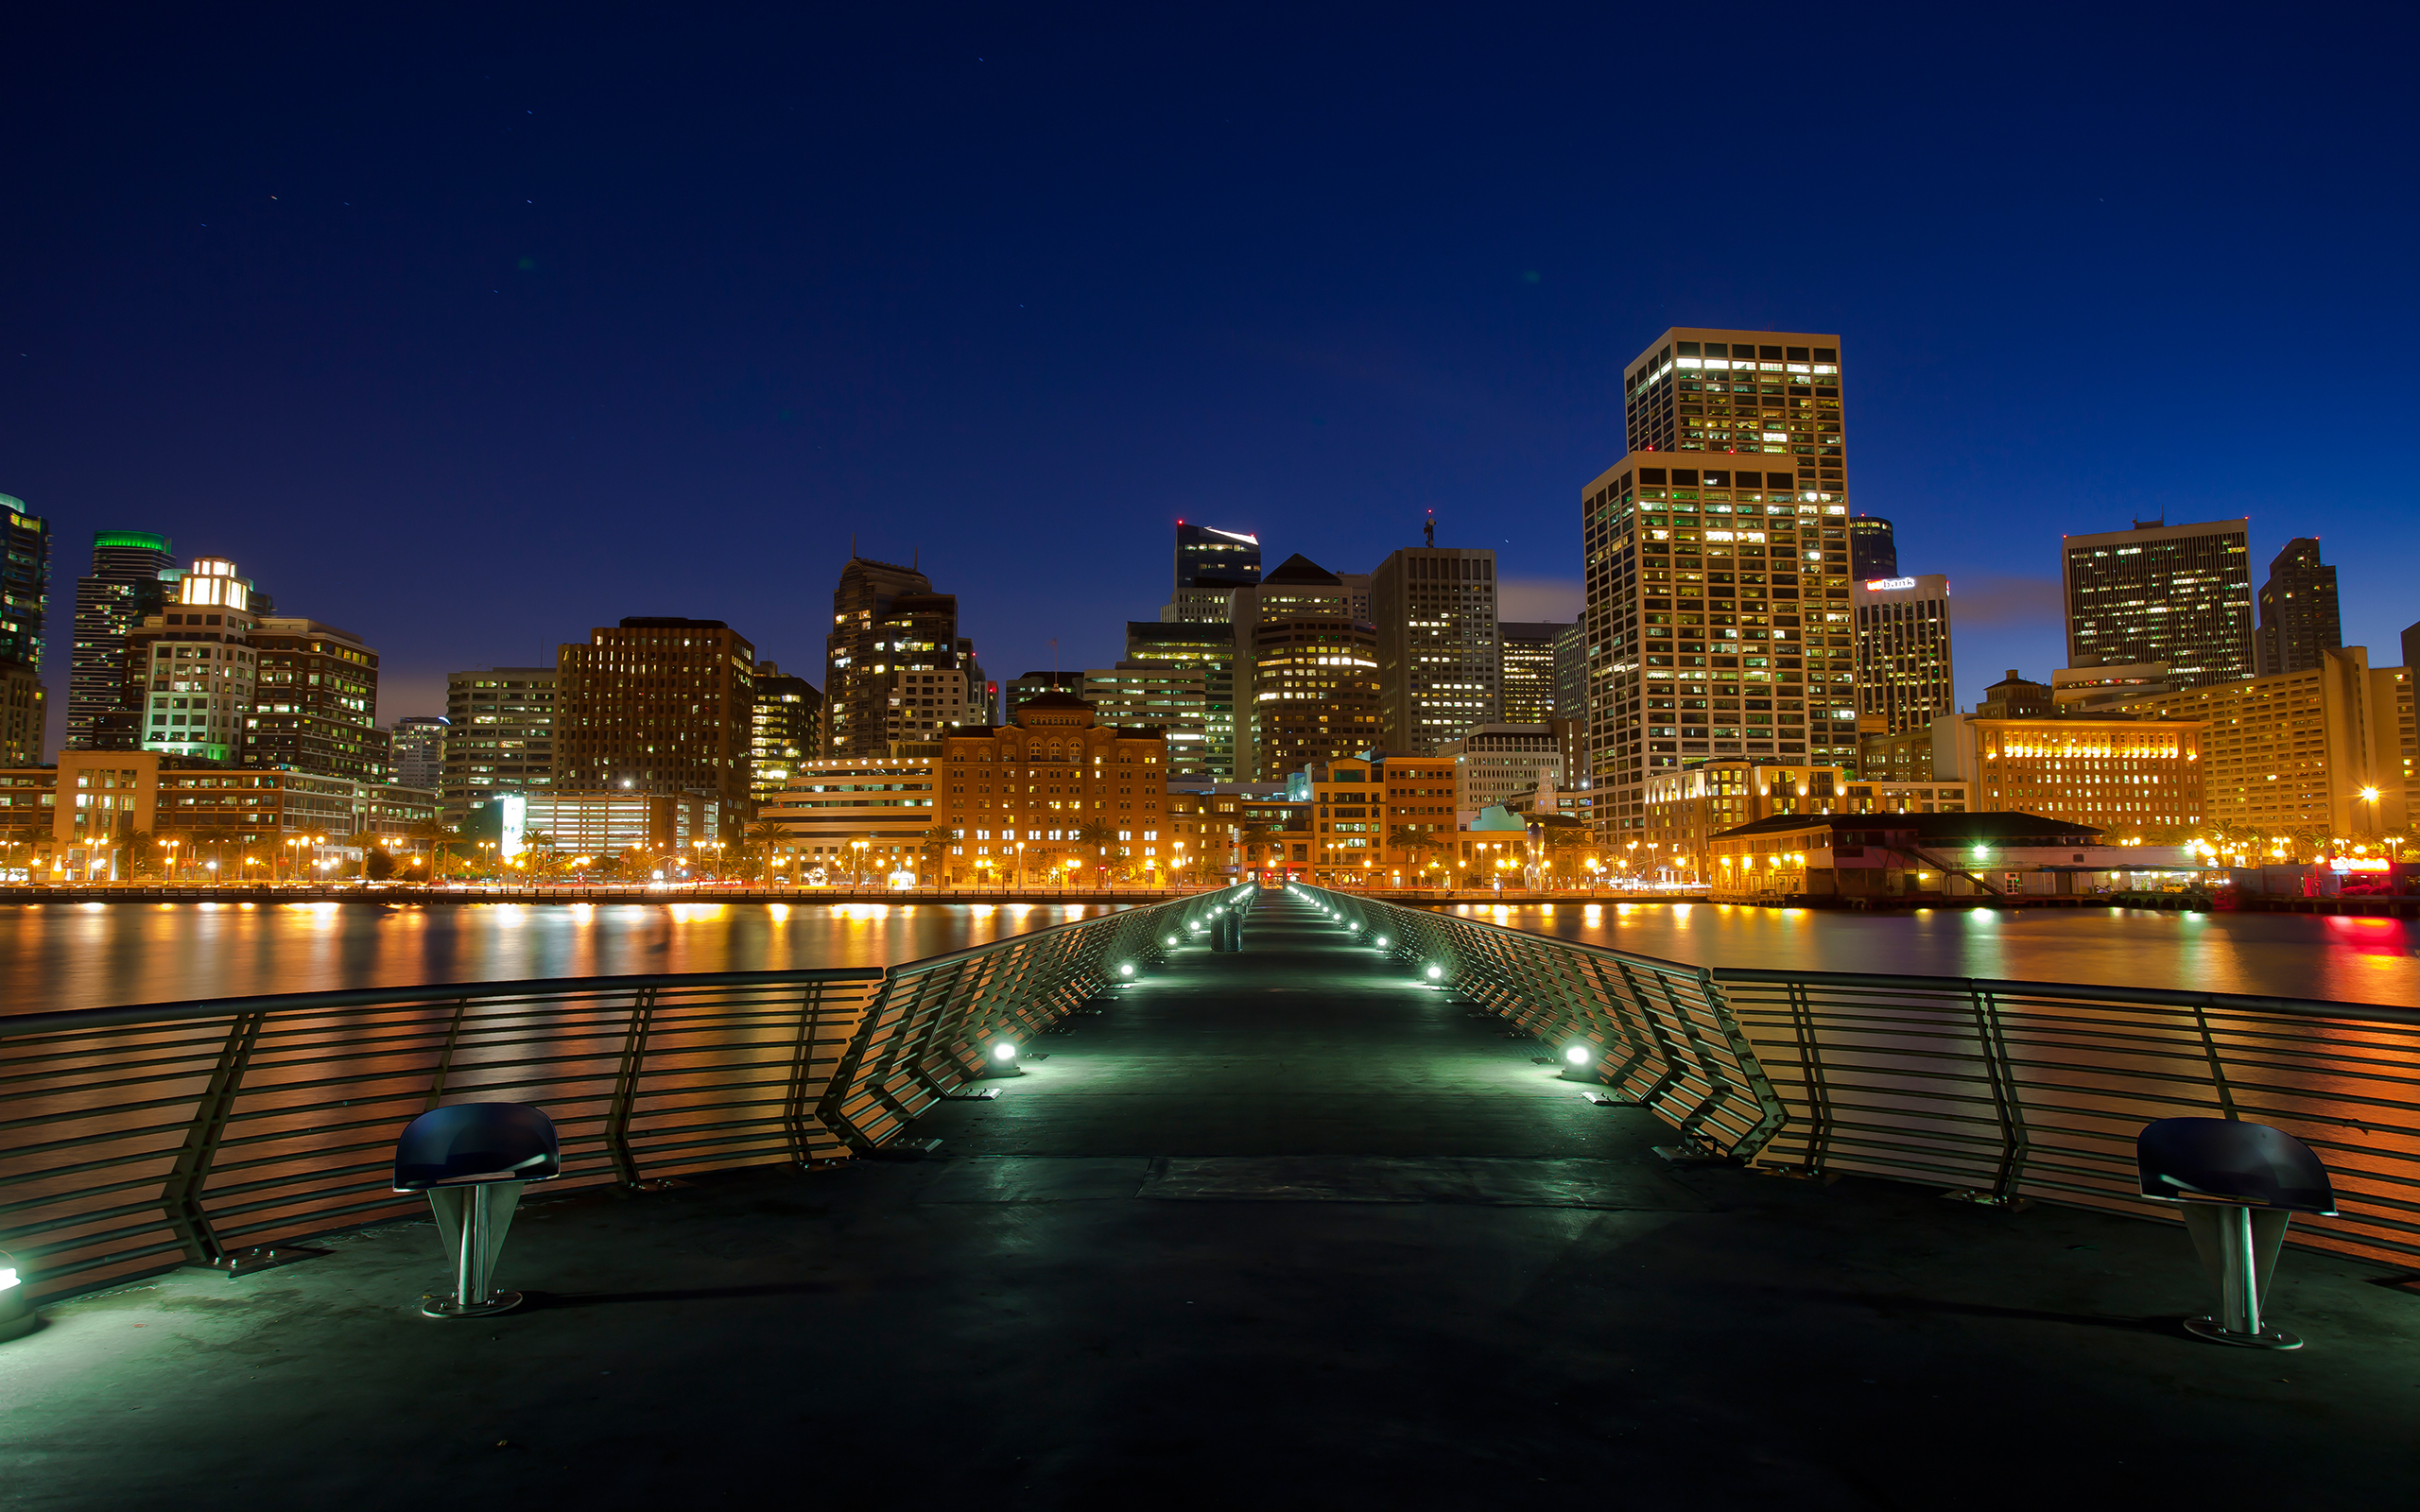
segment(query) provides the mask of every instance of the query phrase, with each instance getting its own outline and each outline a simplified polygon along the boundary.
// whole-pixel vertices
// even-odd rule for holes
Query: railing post
[[[629,1128],[643,1073],[658,988],[643,988],[634,1000],[615,1083],[607,1112],[605,1137],[609,1155],[621,1185],[635,1188],[641,1178],[629,1137]]]
[[[262,1012],[237,1014],[232,1021],[211,1076],[198,1103],[161,1197],[166,1221],[191,1263],[206,1264],[221,1261],[226,1255],[200,1198],[267,1014]]]
[[[1979,1040],[1983,1053],[1995,1112],[2001,1129],[2002,1156],[1994,1181],[1992,1200],[2002,1205],[2014,1200],[2030,1150],[2028,1134],[1997,1012],[1996,995],[1970,986],[1970,997],[1976,1013]]]
[[[1804,982],[1792,980],[1788,987],[1789,1018],[1799,1055],[1801,1071],[1813,1127],[1808,1131],[1805,1170],[1809,1176],[1820,1174],[1825,1165],[1834,1123],[1826,1069],[1824,1061],[1811,1002]]]
[[[2194,1005],[2194,1018],[2221,1117],[2230,1121],[2238,1120],[2238,1115],[2221,1057],[2209,1024],[2208,1016],[2211,1004],[2209,994],[2202,994]]]

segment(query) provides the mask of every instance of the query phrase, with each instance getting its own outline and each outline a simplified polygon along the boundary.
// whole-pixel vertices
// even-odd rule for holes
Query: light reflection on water
[[[317,902],[291,903],[35,904],[0,906],[0,1011],[9,1013],[357,988],[603,975],[884,965],[927,956],[1115,910],[1097,904],[847,903],[736,904],[717,902],[416,906]]]
[[[2102,909],[1996,911],[1957,909],[1866,914],[1710,904],[1564,903],[1461,904],[1453,911],[1484,920],[1696,965],[1993,978],[2213,991],[2420,1007],[2420,934],[2411,922],[2377,918],[2263,914],[2205,914]]]

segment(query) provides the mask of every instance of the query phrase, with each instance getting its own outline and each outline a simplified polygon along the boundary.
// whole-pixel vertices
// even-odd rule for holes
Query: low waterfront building
[[[2085,894],[2120,888],[2134,872],[2188,866],[2191,853],[2183,848],[2106,844],[2100,827],[2021,812],[1921,815],[1778,815],[1721,833],[1710,841],[1709,897],[1713,902],[1824,904]]]
[[[2372,841],[2408,833],[2411,812],[2412,739],[2401,713],[2411,702],[2410,668],[2370,668],[2365,646],[2319,650],[2316,664],[2308,669],[2133,698],[2113,706],[2114,710],[2156,719],[2189,722],[2206,730],[2200,775],[2204,799],[2196,816],[2237,841],[2281,843],[2298,860],[2324,852],[2334,839]]]
[[[1563,779],[1563,750],[1552,725],[1497,724],[1479,724],[1461,738],[1440,745],[1437,754],[1454,760],[1457,776],[1457,811],[1466,816],[1503,802],[1514,793],[1548,783],[1560,785]]]
[[[667,864],[680,857],[697,861],[699,850],[729,843],[719,826],[720,807],[712,794],[575,793],[542,790],[531,794],[499,794],[475,814],[464,835],[469,842],[493,841],[508,861],[527,849],[544,849],[563,857],[621,858],[630,863],[635,856]]]
[[[2116,713],[2106,715],[2016,719],[1950,716],[1934,722],[1934,778],[1968,782],[1979,809],[2021,811],[2100,828],[2118,838],[2185,839],[2185,832],[2204,821],[2203,720],[2140,718]]]
[[[1646,849],[1650,862],[1670,866],[1685,881],[1710,881],[1709,841],[1717,833],[1775,816],[1846,813],[1963,813],[1970,807],[1970,783],[1926,779],[1919,782],[1862,781],[1844,767],[1725,759],[1651,777],[1648,788],[1649,834]]]
[[[954,884],[1033,884],[1047,876],[1162,883],[1182,868],[1186,851],[1200,855],[1201,816],[1172,811],[1167,785],[1167,742],[1157,730],[1103,726],[1091,704],[1071,693],[1038,692],[1014,711],[1010,725],[951,732],[943,744],[939,783],[947,789],[938,821],[947,838],[940,880]]]
[[[757,822],[779,832],[768,844],[777,870],[804,881],[844,882],[862,876],[877,879],[917,862],[940,820],[936,809],[936,762],[928,757],[868,759],[839,758],[803,763],[782,790],[762,802]]]

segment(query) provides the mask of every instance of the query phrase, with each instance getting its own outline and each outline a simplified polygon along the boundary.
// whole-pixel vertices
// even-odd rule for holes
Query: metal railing
[[[839,1160],[894,1139],[907,1122],[977,1071],[985,1043],[1042,1028],[1133,966],[1139,971],[1232,899],[1219,892],[1067,923],[901,967],[635,976],[358,990],[0,1017],[0,1247],[14,1254],[36,1297],[107,1283],[182,1263],[239,1266],[247,1251],[415,1211],[389,1190],[394,1138],[414,1115],[448,1101],[512,1100],[544,1106],[562,1135],[564,1184],[629,1184],[725,1166]]]
[[[1304,885],[1347,922],[1547,1042],[1558,1056],[1579,1044],[1614,1092],[1653,1111],[1698,1147],[1775,1173],[1811,1177],[1839,1171],[1937,1184],[1984,1202],[2037,1198],[2163,1217],[2171,1210],[2139,1196],[2133,1143],[2145,1123],[2174,1116],[2240,1118],[2279,1126],[2312,1146],[2334,1173],[2340,1216],[2297,1219],[2290,1236],[2302,1245],[2404,1266],[2420,1260],[2420,1009],[2211,993],[1955,978],[1697,967]]]

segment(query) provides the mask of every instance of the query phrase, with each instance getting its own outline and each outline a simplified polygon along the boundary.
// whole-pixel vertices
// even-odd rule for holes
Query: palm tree
[[[1108,847],[1116,840],[1115,829],[1103,818],[1090,818],[1075,830],[1073,837],[1082,844],[1095,847],[1101,857],[1104,870],[1097,875],[1104,878]]]
[[[927,875],[933,877],[937,883],[943,867],[948,846],[957,839],[957,833],[947,826],[937,824],[923,833],[919,849],[925,856],[928,866]]]

